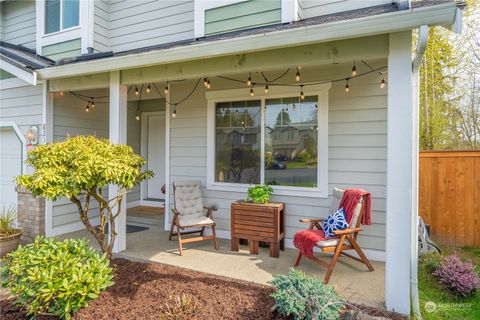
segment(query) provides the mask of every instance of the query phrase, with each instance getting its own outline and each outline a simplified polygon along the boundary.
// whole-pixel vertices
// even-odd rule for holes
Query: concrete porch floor
[[[212,241],[203,241],[184,245],[184,255],[179,257],[177,240],[168,241],[168,233],[159,228],[151,227],[147,230],[127,234],[127,250],[116,256],[135,260],[156,262],[173,265],[198,271],[260,283],[267,284],[275,274],[285,274],[292,267],[297,251],[292,249],[287,249],[280,253],[280,258],[270,258],[268,248],[259,248],[259,255],[249,255],[248,246],[241,246],[240,252],[230,252],[230,240],[219,239],[219,250],[214,249]],[[347,301],[377,307],[384,307],[384,297],[385,263],[372,261],[375,271],[370,273],[363,264],[342,256],[336,266],[330,281],[342,298]],[[323,279],[326,270],[318,267],[312,262],[304,258],[300,264],[299,269],[310,275]],[[93,245],[95,242],[85,229],[60,236],[59,238],[80,238],[85,237],[90,238]],[[324,256],[325,261],[329,261],[330,257]]]

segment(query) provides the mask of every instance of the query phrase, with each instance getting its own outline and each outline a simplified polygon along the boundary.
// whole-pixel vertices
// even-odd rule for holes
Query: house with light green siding
[[[285,231],[287,247],[293,247],[292,235],[305,227],[298,219],[328,215],[333,188],[362,188],[371,192],[373,199],[372,225],[366,227],[357,240],[370,259],[385,262],[385,302],[387,309],[407,314],[415,307],[417,220],[418,98],[418,71],[429,27],[439,25],[458,33],[462,17],[462,4],[449,0],[404,1],[308,0],[171,0],[158,1],[136,0],[44,0],[40,1],[1,1],[0,104],[1,205],[17,204],[14,177],[30,169],[23,163],[27,151],[36,145],[65,140],[68,136],[93,135],[129,145],[147,160],[147,169],[155,171],[155,177],[130,192],[119,218],[115,251],[124,251],[128,245],[126,238],[127,208],[139,206],[165,207],[163,227],[168,230],[172,216],[172,181],[200,180],[206,203],[216,207],[217,236],[230,238],[230,206],[233,200],[243,199],[250,185],[267,183],[274,186],[274,200],[286,204]],[[44,235],[55,236],[84,228],[73,204],[67,199],[44,202]],[[418,32],[418,48],[412,48],[412,32]],[[91,210],[93,222],[99,211]]]

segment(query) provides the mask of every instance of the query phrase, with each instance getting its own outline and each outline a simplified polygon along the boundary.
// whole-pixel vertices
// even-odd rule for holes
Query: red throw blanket
[[[303,230],[299,231],[294,234],[293,242],[295,247],[299,250],[302,255],[309,256],[313,256],[313,248],[317,242],[327,239],[326,238],[323,230],[306,229],[308,230]]]
[[[363,207],[363,215],[361,223],[364,225],[372,225],[371,218],[371,196],[370,192],[360,189],[351,189],[346,189],[340,202],[339,208],[343,208],[346,215],[346,220],[350,223],[355,209],[362,196],[366,196],[366,201]]]
[[[362,196],[366,195],[366,202],[363,207],[364,211],[361,223],[365,225],[371,225],[371,194],[367,191],[360,189],[347,189],[344,193],[339,205],[339,208],[343,208],[346,215],[346,220],[350,223],[355,209]],[[298,249],[302,255],[309,256],[313,256],[313,247],[320,241],[327,239],[323,230],[317,230],[307,229],[295,233],[293,239],[294,246]]]

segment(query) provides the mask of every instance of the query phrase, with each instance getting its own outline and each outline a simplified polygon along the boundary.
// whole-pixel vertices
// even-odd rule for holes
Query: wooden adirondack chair
[[[172,220],[169,237],[171,241],[173,236],[177,236],[178,240],[180,255],[183,255],[182,244],[193,242],[213,239],[215,249],[219,249],[216,237],[215,227],[216,225],[213,219],[213,211],[217,210],[212,207],[205,207],[203,203],[203,199],[201,191],[201,181],[183,181],[181,182],[173,183],[174,203],[175,208],[172,209],[174,216]],[[200,236],[191,238],[182,239],[182,235],[200,233]],[[212,235],[208,236],[204,236],[205,227],[212,227]],[[185,229],[198,229],[190,231],[181,231]],[[176,227],[176,232],[173,231]]]
[[[365,201],[365,195],[359,202],[349,223],[349,227],[344,230],[333,232],[339,237],[324,240],[317,242],[316,247],[322,250],[322,252],[332,252],[334,253],[330,263],[327,263],[314,256],[305,256],[321,267],[327,267],[327,272],[323,282],[328,283],[337,261],[340,255],[345,256],[365,264],[370,271],[374,271],[374,268],[356,241],[358,234],[362,230],[360,227],[364,211],[363,208]],[[335,188],[333,194],[334,199],[333,199],[330,211],[333,212],[338,209],[338,206],[345,190]],[[321,225],[322,219],[301,219],[300,222],[305,223],[309,223],[309,229],[317,228],[318,230],[322,229]],[[301,263],[302,254],[299,252],[294,265],[296,267]],[[355,250],[360,258],[358,258],[346,252],[344,252],[350,250]]]

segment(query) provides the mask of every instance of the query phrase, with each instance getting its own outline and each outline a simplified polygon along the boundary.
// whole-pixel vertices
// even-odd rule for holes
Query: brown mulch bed
[[[167,301],[173,296],[179,294],[188,294],[197,298],[197,305],[195,313],[181,319],[281,319],[271,313],[274,302],[270,295],[273,289],[268,286],[253,283],[189,270],[169,265],[135,262],[123,259],[115,259],[114,262],[117,266],[115,277],[115,284],[102,293],[98,299],[90,302],[88,307],[81,310],[74,315],[72,319],[99,320],[106,319],[110,320],[119,319],[160,319],[167,309]],[[26,319],[25,313],[11,306],[11,301],[0,301],[0,312],[2,320]],[[393,319],[401,319],[396,316],[374,308],[361,307],[363,312],[372,315],[387,317]],[[53,319],[50,317],[42,317],[36,319]]]

